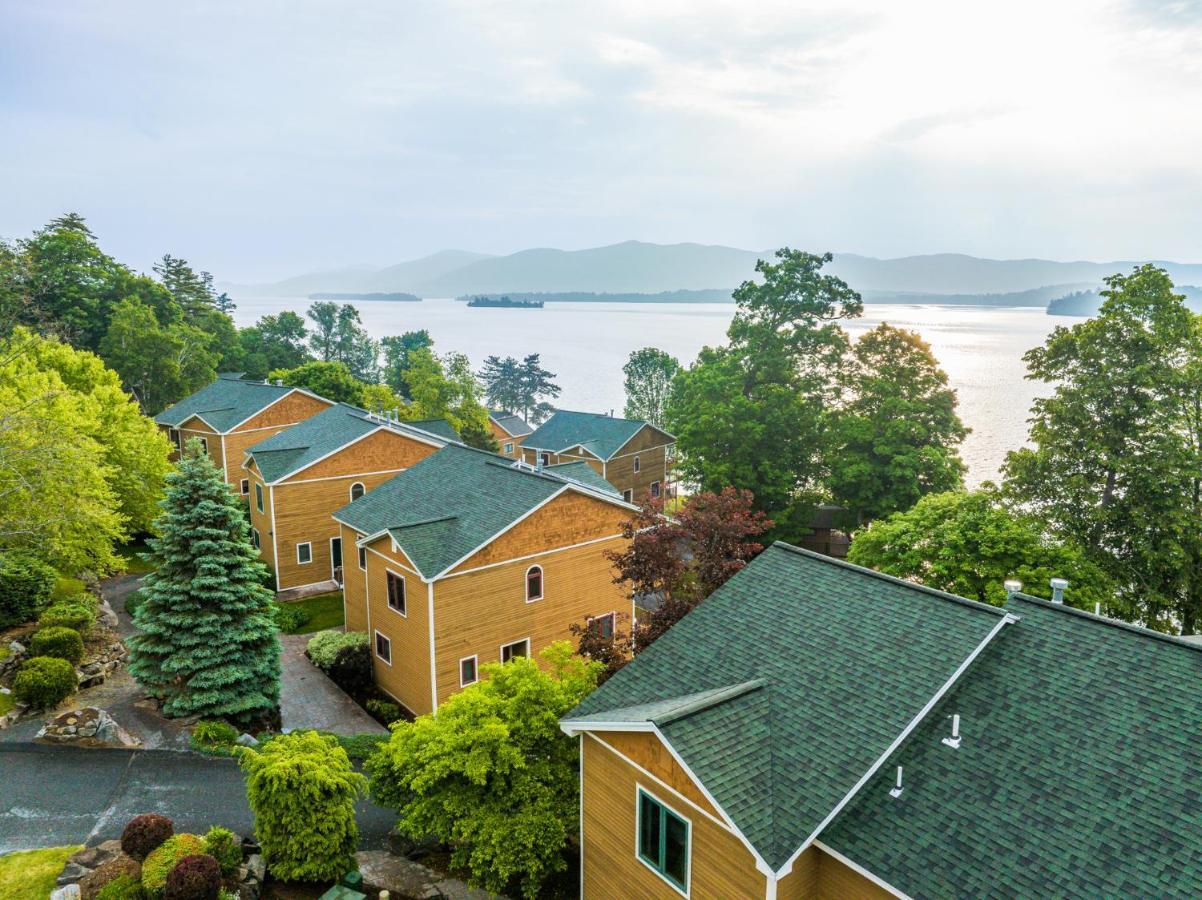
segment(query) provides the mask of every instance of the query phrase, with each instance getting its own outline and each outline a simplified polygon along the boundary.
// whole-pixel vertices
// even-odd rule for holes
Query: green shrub
[[[347,755],[334,738],[312,732],[301,732],[279,736],[258,750],[241,750],[239,760],[247,775],[248,802],[255,817],[255,830],[267,867],[275,877],[286,880],[335,880],[353,867],[358,835],[353,804],[364,793],[366,778],[354,771]]]
[[[333,662],[325,672],[343,690],[353,695],[366,691],[373,683],[372,659],[369,647],[364,644],[352,646],[343,646],[336,654]]]
[[[134,590],[128,594],[123,604],[125,612],[132,617],[135,613],[138,607],[144,601],[144,597],[140,590]]]
[[[273,615],[278,628],[285,633],[295,633],[310,621],[312,617],[310,612],[305,608],[289,603],[283,603],[273,602]]]
[[[51,627],[60,626],[74,629],[81,634],[85,634],[94,626],[96,619],[96,605],[94,600],[86,595],[80,595],[76,597],[57,601],[42,612],[38,619],[39,627]]]
[[[174,834],[173,820],[159,814],[149,813],[135,816],[125,827],[120,840],[123,851],[134,860],[142,861]]]
[[[229,875],[236,871],[243,859],[241,844],[236,835],[229,829],[213,826],[204,837],[204,851],[218,861],[222,873]]]
[[[363,632],[344,632],[332,630],[319,632],[308,642],[306,652],[309,658],[315,665],[327,671],[334,662],[339,650],[345,647],[353,647],[357,646],[368,647],[369,643],[368,635]]]
[[[84,649],[82,639],[78,631],[65,626],[51,626],[41,628],[33,634],[29,646],[30,655],[37,657],[52,657],[66,660],[74,665],[78,664],[83,656]]]
[[[165,900],[217,900],[221,887],[222,870],[218,862],[214,857],[203,853],[183,857],[175,866],[167,876],[164,894]]]
[[[140,878],[141,866],[139,862],[122,853],[104,863],[84,876],[79,883],[82,900],[93,900],[105,886],[124,876],[130,878],[137,887],[137,896],[141,896]]]
[[[57,576],[55,570],[30,554],[19,552],[8,552],[0,556],[0,629],[30,621],[50,602]]]
[[[13,692],[18,701],[36,709],[53,707],[73,693],[78,688],[78,679],[71,663],[63,659],[48,657],[34,657],[22,663],[13,682]]]
[[[375,699],[369,699],[366,704],[367,711],[387,725],[403,717],[401,709],[399,705],[390,701]]]
[[[197,835],[182,833],[169,837],[144,860],[142,868],[142,887],[152,900],[162,900],[166,887],[167,877],[179,862],[185,857],[203,853],[203,840]]]
[[[145,896],[140,880],[129,874],[119,876],[102,887],[96,895],[96,900],[144,900]]]
[[[228,750],[236,743],[239,733],[237,729],[225,722],[214,720],[200,720],[194,726],[191,735],[191,745],[193,749],[203,752],[218,749]]]

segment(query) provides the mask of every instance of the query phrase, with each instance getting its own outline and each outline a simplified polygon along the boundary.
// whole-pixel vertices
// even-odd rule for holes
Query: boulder
[[[95,869],[110,861],[122,853],[120,842],[116,840],[109,840],[92,847],[86,847],[71,856],[67,862],[77,864],[89,869]]]
[[[266,874],[266,864],[262,856],[258,853],[250,855],[246,862],[248,873],[246,880],[260,884],[265,880]]]
[[[86,707],[64,713],[46,722],[36,735],[39,739],[52,743],[72,743],[92,747],[140,747],[141,743],[122,728],[107,711],[96,707]]]
[[[65,864],[63,870],[58,877],[56,883],[60,887],[65,885],[78,883],[83,877],[90,873],[91,869],[70,861]]]
[[[258,742],[254,737],[247,733],[241,733],[236,740],[237,744],[248,747],[258,747]]]
[[[50,900],[80,900],[81,896],[81,892],[78,884],[70,884],[58,887],[49,894]]]
[[[119,842],[113,841],[105,843],[117,844],[117,854],[84,876],[79,882],[82,900],[93,900],[104,886],[122,875],[128,875],[139,881],[141,873],[141,864],[120,851]]]

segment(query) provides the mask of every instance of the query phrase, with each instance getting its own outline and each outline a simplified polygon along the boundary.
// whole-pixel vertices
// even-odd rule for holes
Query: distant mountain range
[[[756,259],[771,258],[771,252],[690,243],[667,245],[632,241],[582,250],[530,249],[499,257],[453,249],[384,268],[358,267],[299,275],[275,283],[221,286],[234,297],[305,297],[316,292],[406,292],[429,298],[448,298],[468,294],[586,292],[626,294],[651,294],[684,290],[728,291],[753,276]],[[1100,285],[1105,275],[1130,270],[1136,261],[1092,262],[1062,262],[1038,259],[992,260],[953,253],[882,259],[839,252],[826,270],[843,278],[871,302],[927,302],[1042,306],[1055,297]],[[1160,263],[1178,284],[1202,284],[1202,264]],[[1021,295],[1010,299],[997,295]]]

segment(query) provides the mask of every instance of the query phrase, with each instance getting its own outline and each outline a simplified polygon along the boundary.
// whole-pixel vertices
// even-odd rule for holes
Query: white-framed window
[[[389,608],[399,613],[403,616],[407,616],[406,601],[406,583],[404,577],[388,569],[386,573],[387,597],[387,604]]]
[[[542,567],[537,564],[528,568],[525,575],[526,593],[526,602],[528,603],[537,601],[542,599],[544,595],[544,575]]]
[[[588,622],[588,628],[590,632],[604,639],[608,639],[614,636],[616,617],[614,611],[603,615],[590,618]]]
[[[365,486],[360,482],[354,482],[350,488],[350,499],[352,502],[362,497],[365,493]]]
[[[261,539],[260,534],[257,528],[251,528],[251,536],[252,544],[255,549],[261,549]]]
[[[296,551],[298,564],[307,564],[312,562],[312,548],[310,542],[297,543]]]
[[[542,452],[541,455],[542,464],[545,468],[550,465],[550,452]]]
[[[633,489],[627,489],[622,492],[622,497],[625,502],[629,503],[633,502]]]
[[[633,458],[633,472],[638,474],[641,470],[641,464],[640,457],[636,454]]]
[[[203,451],[207,456],[209,453],[208,439],[204,437],[200,437],[199,440]]]
[[[367,549],[364,547],[358,547],[358,565],[361,570],[366,571],[367,569]]]
[[[180,431],[175,428],[169,428],[169,439],[175,447],[178,450],[182,449],[182,445]]]
[[[505,455],[511,455],[514,451],[514,445],[511,441],[504,444],[503,451]]]
[[[256,508],[259,513],[264,513],[264,499],[263,488],[261,484],[257,483],[255,485],[255,496]]]
[[[654,498],[659,498],[661,494],[661,486],[659,481],[653,481],[650,486],[650,495]]]
[[[478,657],[475,655],[460,659],[459,664],[460,678],[461,688],[475,683],[478,679]]]
[[[374,643],[375,656],[391,667],[391,644],[390,639],[379,631],[377,629],[374,634],[375,638]]]
[[[524,639],[500,646],[500,658],[502,663],[506,663],[515,658],[520,657],[530,657],[530,638],[524,638]]]
[[[249,479],[243,478],[240,482],[240,493],[244,496],[248,495],[250,490],[249,486],[250,484]]]
[[[689,888],[691,828],[690,821],[655,797],[640,785],[636,787],[637,818],[636,831],[636,857],[662,879],[687,897]]]

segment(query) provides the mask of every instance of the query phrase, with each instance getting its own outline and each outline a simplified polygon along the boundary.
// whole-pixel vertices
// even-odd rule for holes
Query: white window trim
[[[252,544],[256,550],[261,550],[261,537],[257,528],[252,527]]]
[[[639,455],[637,453],[633,455],[632,468],[633,466],[633,472],[637,474],[641,471],[641,463]]]
[[[636,781],[635,790],[634,843],[634,857],[643,865],[680,895],[686,897],[690,896],[693,855],[692,849],[693,823],[690,818],[682,814],[672,805],[663,800],[654,792]],[[686,859],[685,886],[683,890],[643,858],[639,851],[640,839],[641,811],[640,794],[644,794],[671,812],[686,823]]]
[[[312,542],[299,542],[296,546],[296,557],[298,565],[310,565],[313,561]],[[309,557],[306,561],[301,559],[301,547],[307,547]]]
[[[240,480],[240,493],[244,496],[249,496],[250,490],[250,481],[247,477]]]
[[[364,483],[357,481],[350,485],[348,492],[349,499],[352,503],[357,499],[354,495],[354,491],[357,486],[364,491],[362,496],[366,494],[366,489]]]
[[[623,501],[627,503],[633,503],[634,499],[634,493],[633,489],[625,489],[622,493]]]
[[[479,682],[479,664],[478,655],[475,654],[459,659],[459,674],[461,687],[466,687]],[[469,660],[473,661],[474,680],[467,682],[463,681],[463,664]]]
[[[169,428],[169,439],[175,447],[177,451],[182,449],[182,437],[179,428]]]
[[[202,436],[198,436],[198,440],[199,440],[203,448],[204,453],[207,455],[211,455],[209,452],[208,439]]]
[[[524,638],[513,641],[500,645],[498,658],[504,663],[504,652],[505,648],[515,646],[524,643],[526,646],[525,658],[531,658],[531,639],[529,636]]]
[[[595,621],[607,618],[612,618],[612,632],[611,636],[616,635],[616,610],[615,610],[595,616],[588,617],[587,622],[590,626],[593,621]]]
[[[662,487],[660,481],[652,481],[649,487],[649,495],[658,500],[662,495]]]
[[[524,592],[526,595],[525,603],[534,603],[540,601],[545,598],[546,578],[545,569],[539,564],[535,564],[528,567],[525,573],[524,580]],[[529,580],[530,574],[534,569],[538,569],[540,573],[540,592],[539,596],[532,598],[529,595]]]
[[[513,442],[508,442],[504,444],[503,452],[507,455],[514,453],[514,446]]]
[[[360,570],[366,572],[367,570],[367,559],[368,549],[365,547],[360,547],[356,546],[357,554],[357,558]]]
[[[404,618],[407,618],[408,590],[407,580],[405,579],[404,575],[390,568],[386,568],[385,587],[385,604],[386,608]],[[388,589],[388,575],[392,575],[401,580],[402,588],[402,599],[405,609],[400,611],[390,604],[390,597]]]
[[[390,667],[392,667],[391,658],[391,639],[377,628],[374,632],[372,644],[373,654],[374,657]],[[379,654],[378,639],[383,638],[388,647],[389,658],[387,660]]]
[[[260,513],[264,513],[263,496],[263,488],[262,484],[255,482],[255,503],[257,511]]]

